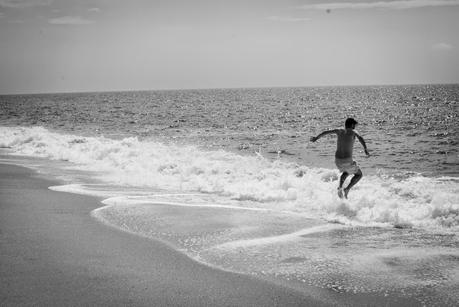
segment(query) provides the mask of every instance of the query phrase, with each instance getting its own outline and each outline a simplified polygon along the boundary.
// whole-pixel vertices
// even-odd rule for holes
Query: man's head
[[[352,118],[347,118],[345,122],[345,128],[349,128],[354,129],[355,127],[358,123],[357,121]]]

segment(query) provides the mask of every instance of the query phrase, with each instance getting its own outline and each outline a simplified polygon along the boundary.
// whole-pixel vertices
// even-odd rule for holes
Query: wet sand
[[[90,212],[101,205],[99,199],[73,194],[49,191],[48,187],[57,183],[39,177],[30,169],[0,163],[0,187],[1,285],[0,306],[23,305],[89,305],[174,306],[311,306],[330,305],[320,301],[324,297],[319,293],[304,293],[251,277],[213,269],[192,260],[162,243],[129,234],[104,225],[90,217]]]
[[[305,285],[295,289],[279,281],[270,281],[250,276],[223,271],[201,264],[161,242],[130,234],[102,224],[89,215],[92,210],[102,206],[98,198],[52,191],[47,188],[60,183],[40,177],[31,169],[0,163],[0,282],[2,286],[0,292],[0,306],[23,305],[105,305],[118,306],[122,305],[137,306],[394,306],[398,305],[415,306],[419,304],[411,300],[402,301],[378,296],[344,294]]]

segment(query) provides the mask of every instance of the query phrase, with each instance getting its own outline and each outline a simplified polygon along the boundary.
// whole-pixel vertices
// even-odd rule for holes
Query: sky
[[[459,83],[459,0],[330,0],[148,0],[0,0],[0,94],[96,91],[261,87],[445,83]]]

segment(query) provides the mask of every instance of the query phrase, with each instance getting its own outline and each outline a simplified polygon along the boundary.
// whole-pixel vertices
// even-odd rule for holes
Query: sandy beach
[[[246,276],[221,271],[207,267],[192,260],[162,243],[125,233],[99,223],[89,216],[90,211],[101,206],[98,199],[85,196],[50,191],[46,188],[56,183],[38,177],[33,171],[22,167],[0,164],[1,227],[1,306],[28,305],[75,305],[190,306],[324,306],[331,304],[319,301],[319,291],[309,295],[264,281]]]
[[[405,299],[367,295],[338,294],[332,291],[304,285],[296,288],[278,281],[269,281],[249,276],[218,270],[199,263],[161,242],[133,235],[102,224],[90,216],[91,211],[101,206],[100,199],[74,194],[50,191],[48,187],[57,183],[40,176],[32,170],[14,165],[0,164],[0,185],[1,285],[0,305],[5,306],[30,305],[51,306],[61,305],[162,306],[400,306],[418,306],[417,302]]]

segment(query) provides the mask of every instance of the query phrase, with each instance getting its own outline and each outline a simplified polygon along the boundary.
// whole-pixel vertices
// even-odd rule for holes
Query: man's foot
[[[350,189],[346,188],[344,190],[344,197],[347,199],[348,198],[348,194]]]
[[[339,198],[343,198],[343,188],[339,187],[338,190],[338,194]]]

